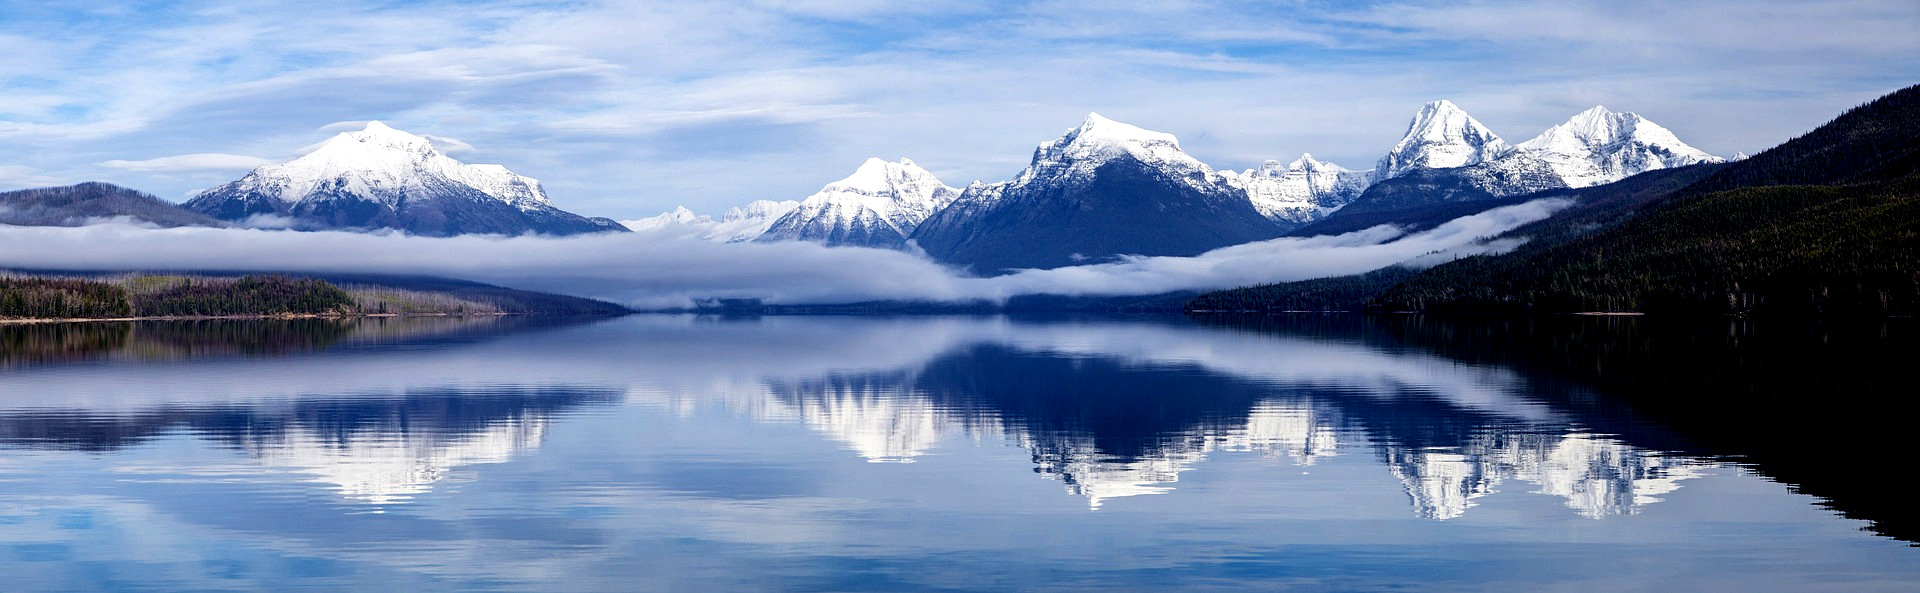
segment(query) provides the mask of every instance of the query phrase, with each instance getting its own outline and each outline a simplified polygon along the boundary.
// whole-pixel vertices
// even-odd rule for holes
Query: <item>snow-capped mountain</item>
[[[1379,163],[1377,182],[1340,211],[1344,214],[1390,211],[1439,203],[1490,200],[1571,187],[1584,187],[1609,183],[1650,170],[1725,161],[1683,143],[1671,132],[1633,113],[1618,113],[1596,106],[1518,146],[1509,147],[1496,135],[1450,102],[1439,101],[1425,105],[1415,117],[1406,137]]]
[[[651,217],[621,221],[622,225],[635,232],[666,233],[676,236],[697,238],[721,242],[739,242],[750,241],[762,235],[776,220],[797,208],[800,202],[795,200],[778,201],[757,200],[742,207],[730,208],[717,220],[705,215],[698,215],[684,207]]]
[[[800,202],[796,200],[756,200],[743,207],[729,208],[714,225],[713,230],[708,233],[707,238],[725,242],[738,242],[749,241],[763,235],[779,219],[799,207]]]
[[[1031,163],[1011,184],[1017,186],[1031,185],[1037,182],[1055,185],[1083,184],[1093,181],[1099,168],[1120,159],[1129,159],[1167,174],[1172,179],[1198,189],[1211,189],[1214,182],[1211,168],[1184,152],[1173,134],[1148,130],[1106,118],[1091,112],[1079,127],[1067,130],[1061,138],[1039,145]]]
[[[1242,172],[1224,171],[1227,182],[1246,192],[1253,206],[1272,221],[1285,224],[1306,224],[1325,217],[1358,197],[1372,183],[1373,171],[1352,171],[1335,164],[1319,161],[1304,153],[1299,159],[1284,165],[1275,160],[1266,161],[1262,166]]]
[[[1616,181],[1645,171],[1703,163],[1718,163],[1726,160],[1691,147],[1680,140],[1670,131],[1632,112],[1617,113],[1600,106],[1595,106],[1519,145],[1519,149],[1533,154],[1544,161],[1571,187],[1584,187]]]
[[[1270,238],[1284,229],[1254,208],[1245,191],[1183,151],[1174,135],[1143,129],[1091,113],[1079,126],[1036,148],[1030,165],[1010,182],[971,185],[954,203],[928,219],[913,233],[913,239],[932,256],[988,273],[1017,268],[1052,267],[1103,260],[1119,255],[1192,255],[1223,246]]]
[[[682,234],[693,236],[703,236],[716,222],[709,216],[698,215],[684,206],[677,206],[674,210],[650,217],[619,221],[622,225],[635,232],[656,232],[677,229],[686,231]]]
[[[871,157],[848,177],[829,184],[775,221],[753,240],[764,242],[799,240],[820,242],[831,245],[849,245],[875,247],[902,247],[918,225],[954,200],[962,192],[944,184],[931,173],[906,158],[894,163]]]
[[[1462,167],[1489,161],[1512,151],[1513,147],[1449,100],[1440,100],[1425,104],[1415,115],[1402,139],[1379,162],[1376,168],[1377,179],[1382,180],[1393,178],[1415,169],[1425,168],[1432,169]]]
[[[245,221],[263,216],[285,219],[300,228],[399,229],[413,234],[442,236],[476,233],[512,234],[539,233],[561,235],[626,230],[610,220],[585,218],[554,208],[537,180],[513,173],[499,164],[464,164],[439,152],[426,138],[397,130],[377,121],[368,123],[363,130],[338,134],[313,151],[288,163],[262,166],[240,179],[204,192],[184,205],[189,209],[226,220]]]
[[[1377,163],[1373,184],[1339,210],[1343,214],[1382,212],[1449,202],[1467,202],[1487,200],[1568,187],[1547,162],[1527,151],[1516,149],[1452,102],[1444,100],[1427,103],[1414,115],[1403,138]]]

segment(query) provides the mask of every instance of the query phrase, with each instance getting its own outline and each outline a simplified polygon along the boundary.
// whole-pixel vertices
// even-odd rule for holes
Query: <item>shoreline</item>
[[[399,318],[406,317],[502,317],[521,314],[519,313],[498,312],[494,313],[425,313],[409,314],[389,313],[367,314],[259,314],[212,316],[138,316],[103,318],[0,318],[0,325],[22,325],[159,321],[264,320],[343,319]]]

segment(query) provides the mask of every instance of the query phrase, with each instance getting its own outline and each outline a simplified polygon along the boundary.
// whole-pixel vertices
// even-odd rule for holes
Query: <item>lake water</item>
[[[606,320],[470,319],[0,326],[0,570],[6,591],[1706,591],[1916,591],[1920,582],[1903,449],[1917,339],[1907,321],[1839,325],[1575,318],[1508,319],[1305,315],[1273,318],[633,317]]]

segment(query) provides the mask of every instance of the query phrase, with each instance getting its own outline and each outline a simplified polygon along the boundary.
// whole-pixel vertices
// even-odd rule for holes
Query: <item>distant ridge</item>
[[[87,182],[76,185],[0,192],[0,224],[24,226],[77,226],[115,220],[166,227],[199,226],[215,227],[228,226],[225,222],[192,211],[145,193],[103,182]]]

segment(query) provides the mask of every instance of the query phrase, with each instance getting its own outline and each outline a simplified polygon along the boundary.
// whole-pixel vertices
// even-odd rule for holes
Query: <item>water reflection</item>
[[[56,507],[69,495],[101,509],[143,506],[123,516],[161,516],[210,529],[206,542],[243,534],[250,545],[347,564],[326,589],[371,589],[365,574],[425,590],[773,588],[778,589],[1065,589],[1183,584],[1108,573],[1121,557],[1238,590],[1285,576],[1353,590],[1431,584],[1420,570],[1380,569],[1484,563],[1559,567],[1600,579],[1613,573],[1565,566],[1594,552],[1567,540],[1593,537],[1608,553],[1675,570],[1726,571],[1703,558],[1749,558],[1724,546],[1753,540],[1728,526],[1861,546],[1849,521],[1795,512],[1809,505],[1726,460],[1763,449],[1732,449],[1688,416],[1621,393],[1622,370],[1686,364],[1689,358],[1639,341],[1668,338],[1708,351],[1706,338],[1673,338],[1629,321],[1575,321],[1571,327],[1359,317],[1223,320],[770,318],[725,322],[693,317],[636,317],[596,323],[439,322],[260,328],[171,327],[49,326],[13,334],[0,384],[0,491]],[[1876,548],[1871,556],[1836,555],[1822,570],[1907,573],[1896,553]],[[1731,361],[1714,389],[1760,393],[1742,366],[1778,353],[1691,353]],[[1784,560],[1832,556],[1776,536],[1758,575]],[[1535,590],[1542,582],[1524,579],[1456,588]],[[8,508],[0,504],[0,539],[23,537]],[[1835,504],[1874,519],[1889,515],[1841,495]],[[1825,455],[1841,465],[1868,452],[1830,448]],[[1791,589],[1805,580],[1760,581],[1758,589]],[[173,589],[220,589],[182,576]],[[366,510],[388,511],[386,524],[359,517]],[[482,580],[437,581],[463,570]],[[969,568],[929,571],[936,559]],[[0,549],[0,570],[20,566]],[[286,492],[321,492],[324,503]]]
[[[1529,483],[1583,515],[1595,518],[1632,513],[1713,463],[1639,449],[1615,439],[1590,434],[1575,422],[1522,400],[1496,376],[1455,377],[1455,367],[1436,368],[1417,360],[1400,368],[1372,365],[1292,367],[1286,361],[1288,342],[1272,342],[1280,349],[1242,353],[1277,361],[1254,368],[1217,368],[1185,355],[1177,335],[1145,336],[1126,326],[1125,335],[1101,336],[1101,325],[1018,334],[999,343],[975,345],[937,357],[913,369],[769,384],[768,396],[776,403],[755,407],[788,413],[842,442],[870,461],[912,461],[950,434],[1006,440],[1028,450],[1037,473],[1060,481],[1095,508],[1113,498],[1173,492],[1181,476],[1219,450],[1280,455],[1303,467],[1343,450],[1369,450],[1403,485],[1417,515],[1437,520],[1462,516],[1476,499],[1513,480]],[[1067,345],[1141,338],[1172,346],[1179,356],[1059,354]],[[1433,393],[1440,387],[1459,387],[1473,395]],[[1514,398],[1510,410],[1499,406],[1502,397]],[[1337,358],[1365,361],[1361,352]]]
[[[496,387],[484,389],[447,389],[412,391],[395,395],[315,396],[293,401],[207,406],[172,405],[115,412],[53,409],[19,411],[0,416],[0,446],[105,453],[136,446],[168,434],[187,433],[245,454],[263,466],[289,468],[306,474],[347,499],[378,505],[399,503],[426,492],[457,467],[509,461],[516,453],[539,446],[553,417],[577,407],[615,403],[622,394],[616,390]]]

